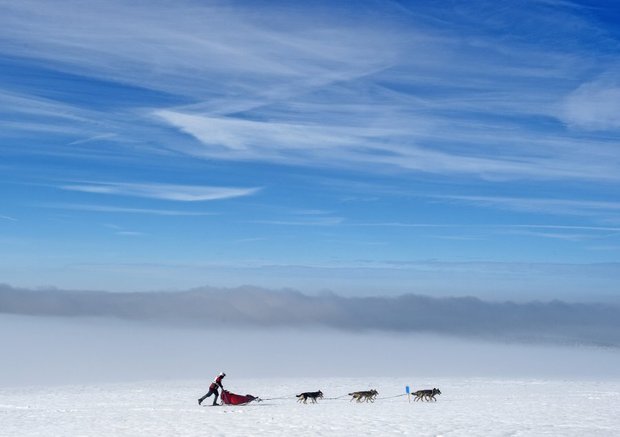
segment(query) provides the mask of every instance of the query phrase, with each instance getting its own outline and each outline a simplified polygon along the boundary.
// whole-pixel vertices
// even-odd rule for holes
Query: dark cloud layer
[[[620,307],[606,304],[581,303],[568,303],[559,301],[519,303],[509,302],[490,302],[471,297],[437,298],[409,294],[396,297],[343,297],[331,294],[311,296],[294,291],[277,291],[246,287],[231,289],[203,288],[180,292],[120,293],[96,291],[36,290],[15,288],[7,285],[0,285],[0,313],[42,316],[73,317],[106,317],[183,326],[226,327],[284,327],[293,328],[326,327],[352,331],[378,331],[430,333],[500,340],[620,346]]]

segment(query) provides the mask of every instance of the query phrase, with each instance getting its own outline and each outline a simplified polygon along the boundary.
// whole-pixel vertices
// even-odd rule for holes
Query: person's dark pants
[[[215,395],[213,402],[213,405],[217,405],[217,401],[219,396],[219,392],[218,392],[217,388],[212,388],[214,389],[209,389],[208,393],[203,396],[203,397],[199,399],[199,404],[201,404],[204,400],[212,395]]]

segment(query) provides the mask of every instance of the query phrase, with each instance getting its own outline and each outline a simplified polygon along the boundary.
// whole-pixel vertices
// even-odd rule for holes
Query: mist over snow
[[[233,328],[294,328],[302,330],[309,328],[328,328],[351,332],[422,333],[438,334],[464,338],[532,343],[578,344],[620,347],[620,307],[613,304],[591,303],[570,303],[559,301],[518,303],[512,302],[490,302],[471,297],[439,298],[409,294],[393,297],[344,297],[329,293],[312,296],[289,290],[272,290],[249,287],[225,289],[207,287],[178,292],[116,293],[100,291],[76,291],[56,289],[30,290],[0,284],[0,313],[20,315],[67,317],[95,317],[145,322],[172,327]]]
[[[232,328],[224,326],[205,328],[182,328],[100,318],[71,318],[0,315],[0,341],[5,359],[0,363],[0,386],[37,386],[145,380],[184,380],[207,381],[217,372],[224,370],[238,388],[244,378],[287,378],[403,377],[431,381],[436,377],[470,377],[572,379],[615,379],[620,377],[620,352],[615,349],[595,347],[521,344],[509,344],[418,333],[352,332],[320,328]],[[196,393],[206,388],[194,383]]]
[[[579,304],[556,301],[522,303],[490,302],[472,298],[438,298],[410,295],[395,297],[352,298],[328,294],[312,296],[289,290],[272,290],[247,287],[233,289],[205,288],[176,292],[121,293],[50,289],[24,289],[0,285],[0,341],[4,358],[0,364],[0,387],[154,380],[202,380],[223,369],[237,380],[244,378],[333,378],[379,376],[424,378],[445,377],[549,378],[598,379],[620,378],[620,310],[611,304]]]

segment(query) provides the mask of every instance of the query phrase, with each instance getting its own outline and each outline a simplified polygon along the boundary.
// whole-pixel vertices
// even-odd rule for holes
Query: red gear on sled
[[[255,400],[259,400],[259,398],[249,394],[245,395],[240,395],[232,393],[226,390],[222,390],[221,398],[222,404],[227,405],[241,405],[249,403]]]

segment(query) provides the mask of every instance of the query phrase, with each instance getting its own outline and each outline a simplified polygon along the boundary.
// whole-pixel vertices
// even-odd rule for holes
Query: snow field
[[[0,436],[173,436],[196,435],[223,436],[348,436],[358,435],[481,436],[615,436],[620,435],[620,381],[564,381],[487,379],[371,378],[235,379],[230,374],[225,388],[240,394],[250,393],[265,398],[283,398],[241,406],[199,407],[196,399],[207,391],[208,381],[149,382],[52,387],[0,388]],[[348,396],[335,400],[326,399],[316,404],[301,404],[296,402],[295,394],[304,391],[322,390],[327,398],[340,396],[352,391],[375,388],[380,392],[376,403],[350,403]],[[436,403],[408,402],[406,396],[387,399],[380,398],[402,394],[407,383],[415,389],[438,387],[442,392]]]

